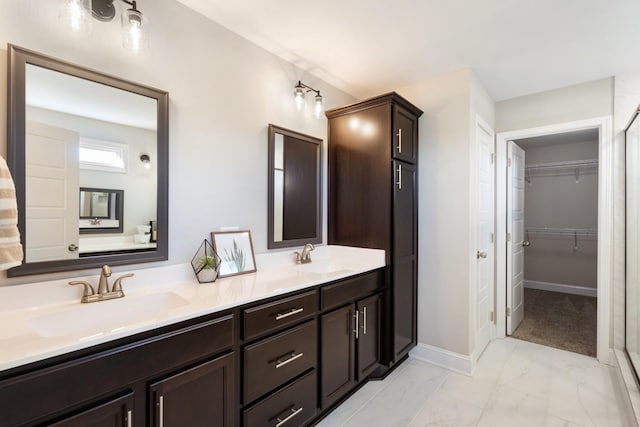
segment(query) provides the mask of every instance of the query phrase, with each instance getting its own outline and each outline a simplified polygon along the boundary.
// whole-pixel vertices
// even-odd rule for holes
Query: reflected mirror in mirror
[[[123,233],[123,211],[124,191],[120,190],[85,188],[80,188],[79,199],[80,210],[79,215],[79,234]],[[85,252],[82,243],[80,246],[80,256]]]
[[[322,140],[317,138],[269,124],[269,155],[268,178],[269,192],[268,221],[268,249],[298,246],[308,243],[322,243],[321,218],[322,207],[321,176],[321,148]]]
[[[19,210],[19,226],[25,250],[24,264],[9,271],[8,275],[13,276],[100,266],[105,263],[113,265],[165,260],[168,254],[167,233],[167,208],[168,94],[163,92],[70,64],[10,45],[9,50],[10,81],[9,98],[10,119],[9,123],[8,162],[15,180]],[[157,243],[137,243],[135,238],[140,226],[147,226],[152,220],[158,223]],[[139,159],[142,154],[149,156],[151,168],[146,167]]]

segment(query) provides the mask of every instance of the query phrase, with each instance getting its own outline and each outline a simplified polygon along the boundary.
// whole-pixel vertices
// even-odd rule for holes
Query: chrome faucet
[[[110,268],[108,265],[104,265],[101,270],[100,279],[99,277],[97,292],[95,290],[93,286],[87,281],[75,281],[69,282],[69,285],[83,285],[84,287],[83,295],[81,299],[81,303],[87,303],[125,297],[122,287],[122,280],[134,276],[134,274],[126,274],[119,277],[114,283],[110,292],[108,280],[112,273]]]
[[[295,256],[296,256],[295,260],[297,264],[302,264],[311,263],[312,261],[310,257],[310,252],[314,250],[315,248],[313,244],[309,243],[307,243],[303,248],[301,255],[298,251],[294,252]]]

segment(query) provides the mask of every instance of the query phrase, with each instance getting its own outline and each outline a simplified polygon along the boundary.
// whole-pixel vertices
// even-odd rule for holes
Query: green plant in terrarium
[[[199,270],[206,268],[213,269],[217,269],[220,264],[220,260],[215,256],[211,256],[207,255],[208,256],[201,257],[196,260],[197,265],[196,269]]]
[[[223,250],[225,251],[224,260],[227,262],[235,264],[236,270],[237,272],[241,272],[245,270],[245,263],[246,261],[244,251],[240,248],[239,248],[237,243],[235,239],[233,241],[233,248],[230,252],[228,249]]]

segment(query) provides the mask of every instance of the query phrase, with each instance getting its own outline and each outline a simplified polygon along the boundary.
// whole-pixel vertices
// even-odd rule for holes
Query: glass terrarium
[[[217,278],[219,273],[221,261],[220,257],[217,254],[210,243],[205,239],[192,259],[191,262],[192,267],[199,283],[209,283],[214,282]]]

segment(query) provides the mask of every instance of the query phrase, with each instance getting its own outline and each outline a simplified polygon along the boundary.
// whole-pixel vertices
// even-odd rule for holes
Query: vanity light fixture
[[[71,27],[74,31],[79,31],[90,26],[90,21],[88,17],[90,15],[97,20],[104,22],[109,22],[113,20],[116,15],[115,0],[62,0],[61,18],[68,22]],[[147,47],[147,30],[146,20],[143,14],[138,10],[136,0],[120,0],[124,3],[131,6],[122,13],[121,18],[123,41],[123,46],[135,53],[137,53]]]
[[[150,169],[151,167],[150,160],[150,156],[147,154],[141,154],[140,157],[140,161],[141,161],[144,168],[146,169]]]
[[[314,105],[314,111],[316,118],[320,119],[323,109],[323,98],[320,93],[320,91],[313,88],[303,83],[299,80],[294,88],[294,94],[297,110],[298,108],[299,112],[304,104],[304,98],[306,93],[311,92],[315,92]]]

